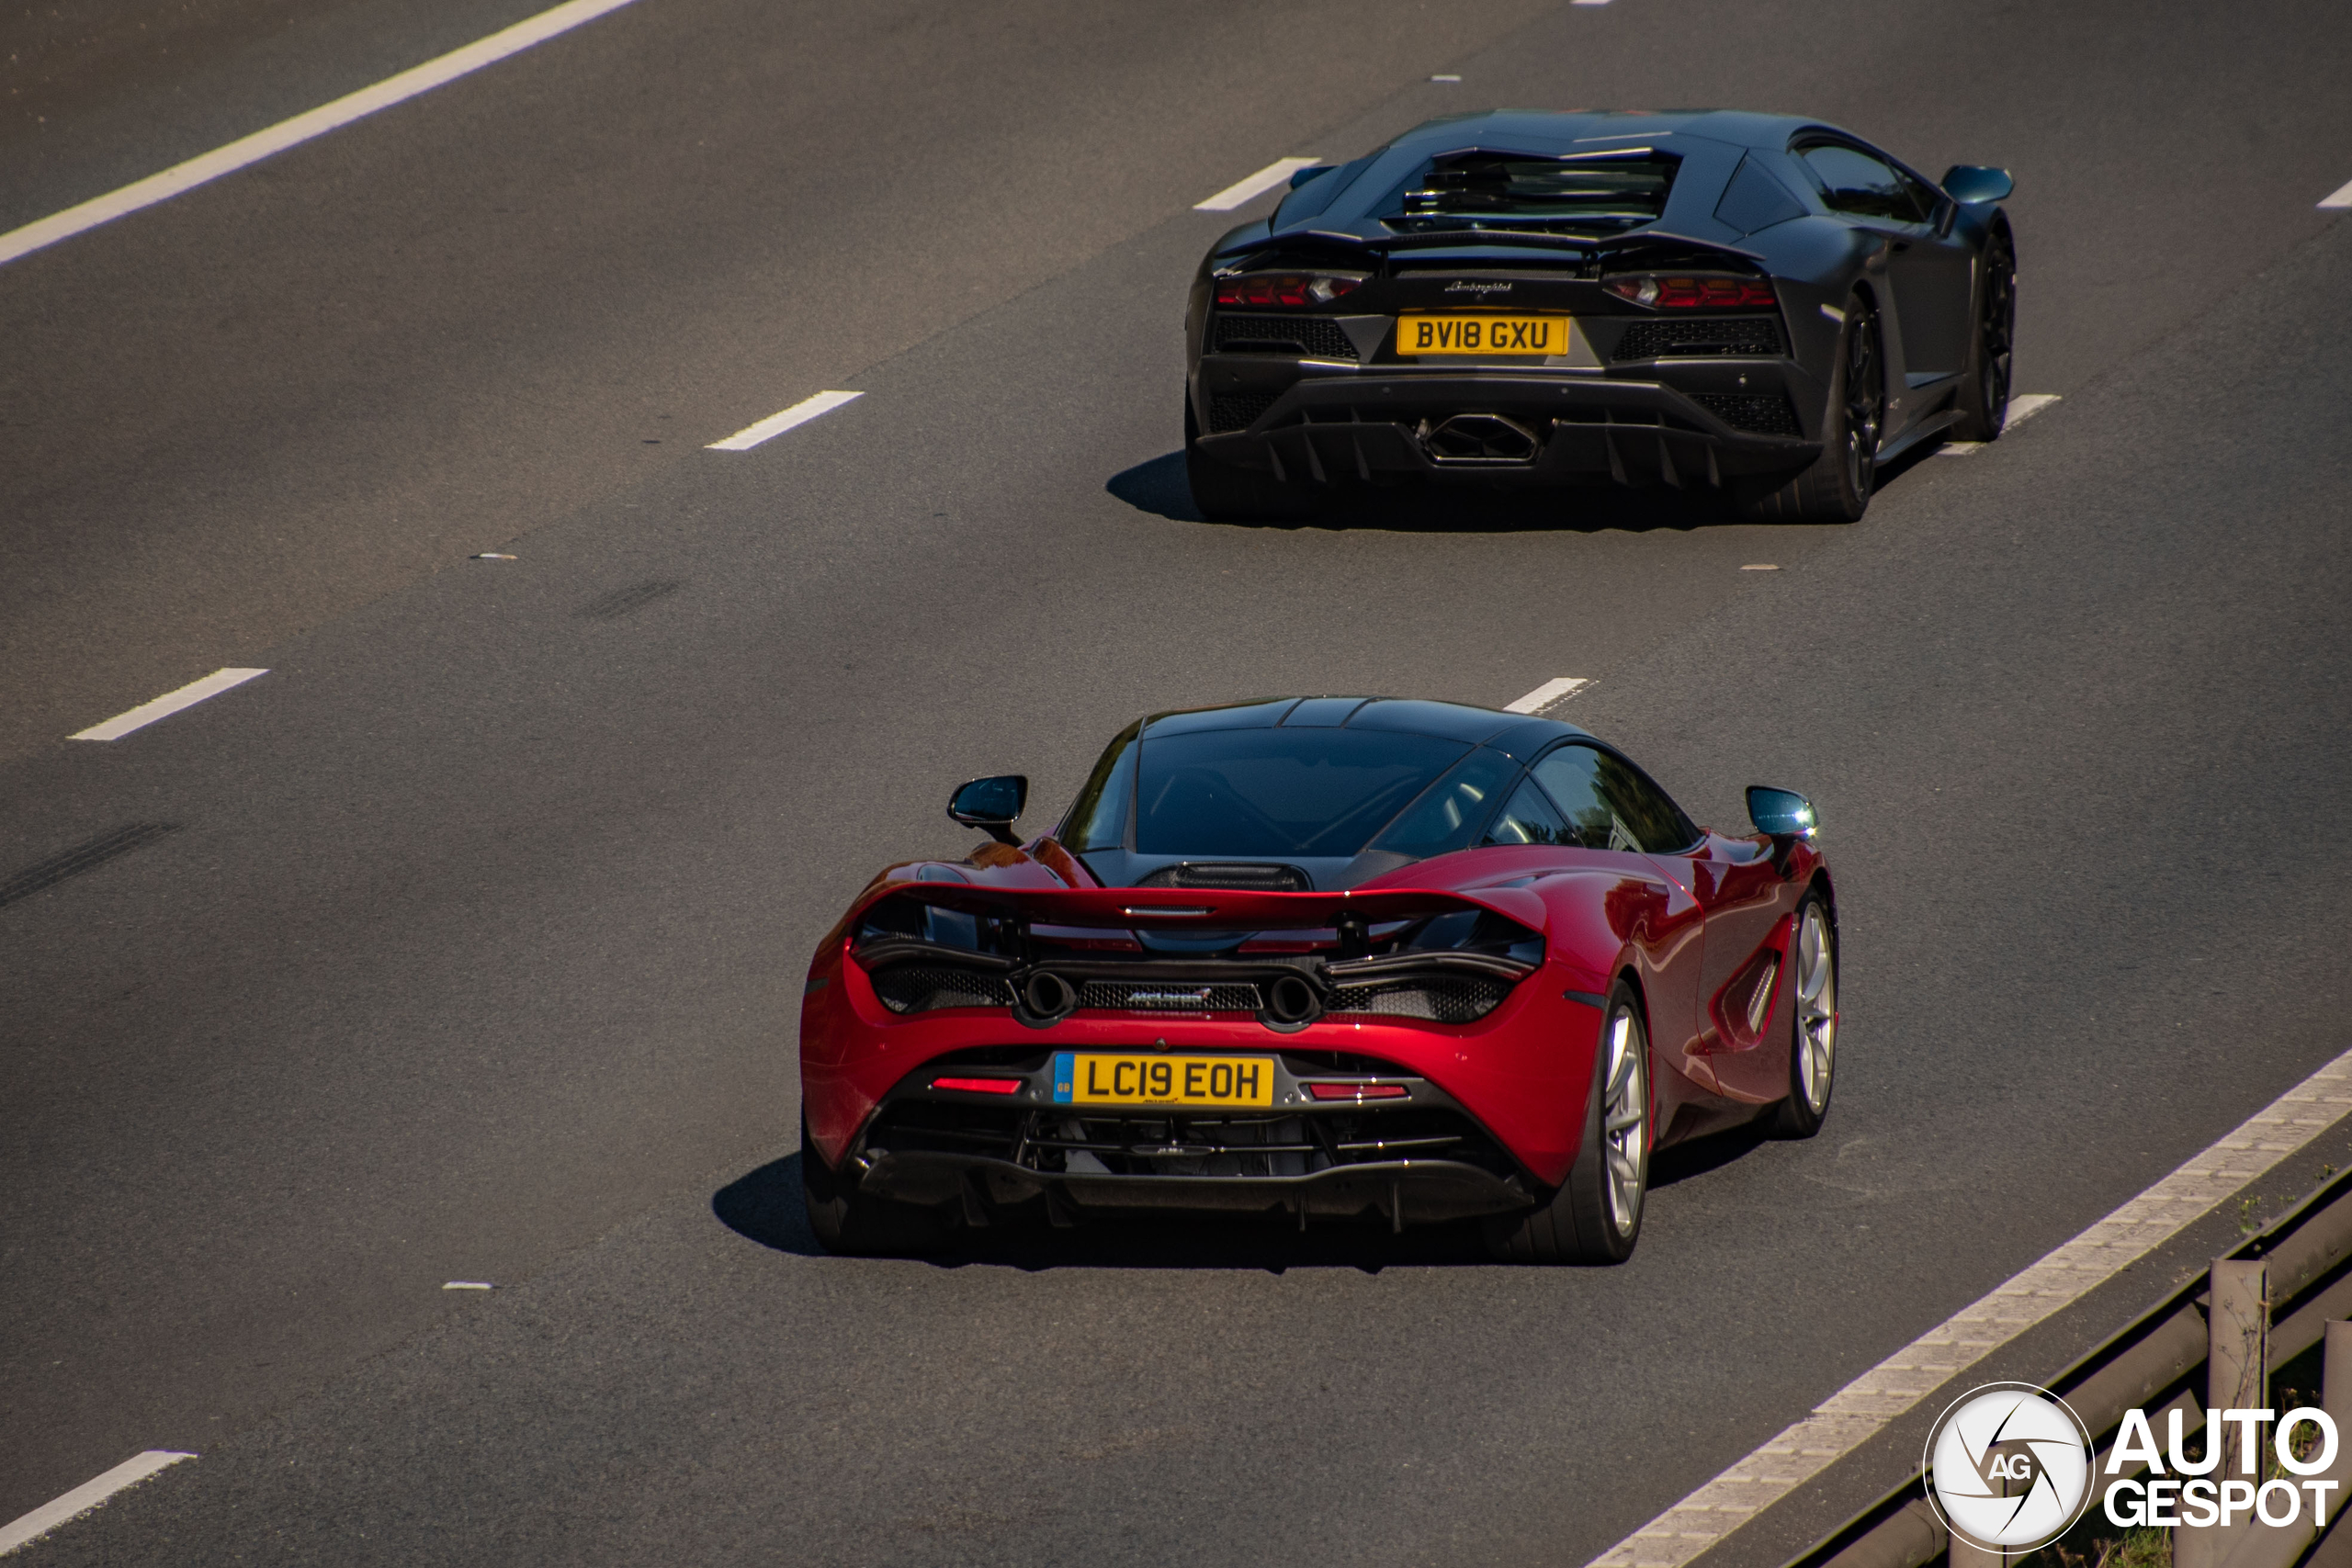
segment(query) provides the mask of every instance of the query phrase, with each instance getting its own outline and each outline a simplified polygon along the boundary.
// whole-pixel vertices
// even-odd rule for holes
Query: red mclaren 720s
[[[1429,701],[1313,696],[1153,715],[1119,733],[1052,832],[1021,841],[1024,778],[975,779],[954,793],[950,817],[992,837],[967,860],[904,863],[876,877],[821,942],[807,976],[802,1019],[803,1171],[811,1228],[838,1252],[922,1252],[963,1224],[1085,1223],[1150,1209],[1419,1224],[1477,1221],[1498,1257],[1546,1263],[1623,1261],[1638,1241],[1654,1149],[1759,1117],[1786,1137],[1817,1132],[1831,1102],[1838,1016],[1836,897],[1808,801],[1785,790],[1750,788],[1751,835],[1702,830],[1630,759],[1575,727],[1551,719]]]

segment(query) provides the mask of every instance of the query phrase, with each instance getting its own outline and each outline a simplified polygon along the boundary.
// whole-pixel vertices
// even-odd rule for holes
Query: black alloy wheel
[[[1739,514],[1760,522],[1849,523],[1860,520],[1869,505],[1887,407],[1880,329],[1876,310],[1859,292],[1848,299],[1821,435],[1822,450],[1816,461],[1794,476],[1738,482],[1732,493]]]
[[[1951,431],[1954,439],[1984,443],[1996,438],[2004,428],[2011,388],[2016,309],[2016,265],[2014,251],[2006,238],[1996,238],[1988,246],[1983,261],[1983,287],[1969,376],[1959,399],[1959,415]]]
[[[1879,327],[1875,310],[1858,298],[1850,308],[1842,364],[1843,420],[1843,458],[1847,490],[1865,506],[1872,489],[1886,407]]]

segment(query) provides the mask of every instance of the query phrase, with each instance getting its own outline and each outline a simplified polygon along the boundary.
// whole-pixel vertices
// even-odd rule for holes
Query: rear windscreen
[[[1463,743],[1414,735],[1346,730],[1254,728],[1200,732],[1143,740],[1137,781],[1136,848],[1141,854],[1193,857],[1352,856],[1428,784],[1470,748]]]
[[[1393,212],[1382,216],[1388,228],[1410,232],[1487,229],[1582,235],[1603,235],[1655,222],[1662,215],[1679,160],[1647,148],[1552,159],[1473,152],[1436,159],[1401,191]]]

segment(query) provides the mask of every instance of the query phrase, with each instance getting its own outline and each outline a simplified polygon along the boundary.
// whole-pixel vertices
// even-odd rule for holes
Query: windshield
[[[1399,810],[1469,748],[1461,742],[1408,734],[1333,729],[1250,728],[1199,732],[1143,740],[1137,784],[1136,848],[1141,854],[1193,857],[1353,856]]]

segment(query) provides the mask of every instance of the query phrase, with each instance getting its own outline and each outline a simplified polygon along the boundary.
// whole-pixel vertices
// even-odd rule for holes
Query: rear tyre
[[[1742,515],[1761,522],[1849,523],[1860,520],[1869,505],[1886,408],[1880,332],[1874,309],[1859,294],[1849,299],[1823,430],[1823,451],[1815,463],[1792,479],[1750,482],[1735,490],[1735,503]]]
[[[1611,990],[1603,1018],[1579,1150],[1566,1180],[1545,1205],[1527,1214],[1489,1220],[1486,1233],[1488,1248],[1498,1258],[1528,1263],[1615,1264],[1629,1258],[1637,1244],[1645,1201],[1651,1123],[1650,1061],[1640,1006],[1632,987],[1622,980]]]
[[[1272,475],[1224,463],[1199,451],[1199,428],[1189,394],[1184,407],[1186,470],[1194,504],[1204,519],[1220,522],[1255,522],[1296,520],[1308,514],[1311,506],[1298,486],[1277,479]]]
[[[801,1126],[801,1166],[807,1217],[817,1240],[831,1254],[860,1256],[919,1255],[938,1247],[943,1234],[935,1214],[926,1209],[856,1192],[822,1161],[809,1138],[804,1114]]]
[[[1793,1139],[1810,1138],[1818,1133],[1826,1119],[1834,1088],[1838,1010],[1836,939],[1826,899],[1818,891],[1809,892],[1800,905],[1792,953],[1792,1027],[1789,1095],[1774,1108],[1770,1129],[1774,1136]]]
[[[2004,427],[2010,391],[2015,320],[2015,255],[2007,238],[1995,238],[1986,249],[1975,334],[1957,405],[1959,415],[1951,429],[1953,439],[1974,442],[1996,440]]]

